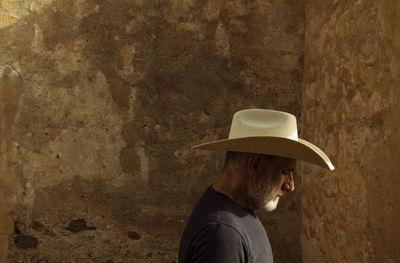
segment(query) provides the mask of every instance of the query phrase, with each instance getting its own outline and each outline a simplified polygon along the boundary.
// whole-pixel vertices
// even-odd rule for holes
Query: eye
[[[282,169],[282,174],[285,176],[289,176],[289,175],[294,173],[294,169],[284,169],[283,171]]]

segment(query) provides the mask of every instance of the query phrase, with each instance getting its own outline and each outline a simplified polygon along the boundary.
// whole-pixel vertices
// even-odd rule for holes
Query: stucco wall
[[[300,1],[228,1],[218,0],[200,1],[156,0],[70,1],[2,0],[0,4],[0,114],[1,118],[0,207],[0,262],[42,262],[176,262],[180,235],[193,206],[205,188],[215,180],[222,164],[223,154],[189,150],[192,144],[227,137],[232,114],[237,110],[250,107],[271,108],[289,111],[299,116],[303,57],[303,7]],[[277,262],[301,262],[299,190],[293,195],[282,200],[280,208],[276,213],[260,215],[270,236]]]
[[[302,250],[304,262],[398,262],[400,255],[400,247],[399,243],[400,229],[398,222],[400,214],[399,172],[400,152],[400,102],[400,2],[393,0],[328,1],[308,0],[305,5],[305,14],[306,18],[304,80],[302,96],[302,134],[325,148],[338,168],[333,174],[302,164],[303,183],[302,200]]]

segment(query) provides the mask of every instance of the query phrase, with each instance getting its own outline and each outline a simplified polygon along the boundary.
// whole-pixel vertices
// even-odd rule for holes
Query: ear
[[[260,168],[262,160],[262,156],[260,155],[253,155],[249,157],[247,164],[247,168],[249,175],[255,177],[257,173]]]

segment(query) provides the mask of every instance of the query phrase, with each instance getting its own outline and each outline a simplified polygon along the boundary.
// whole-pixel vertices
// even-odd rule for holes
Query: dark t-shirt
[[[273,263],[273,258],[270,243],[264,228],[257,216],[250,210],[242,208],[225,195],[216,191],[210,186],[203,195],[194,209],[182,236],[179,251],[179,263],[229,263]]]

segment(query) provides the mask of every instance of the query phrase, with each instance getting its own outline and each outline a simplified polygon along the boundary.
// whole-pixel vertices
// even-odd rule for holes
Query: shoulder
[[[191,247],[191,250],[189,254],[190,262],[233,262],[231,263],[240,262],[247,262],[247,254],[248,254],[246,245],[240,233],[235,228],[230,225],[218,223],[214,224],[209,224],[202,229],[195,239]]]
[[[207,237],[207,239],[213,239],[217,241],[233,241],[230,243],[235,243],[242,244],[243,242],[243,238],[241,234],[238,229],[234,226],[230,224],[220,223],[215,223],[213,224],[209,224],[206,226],[204,228],[199,234],[200,237]]]

